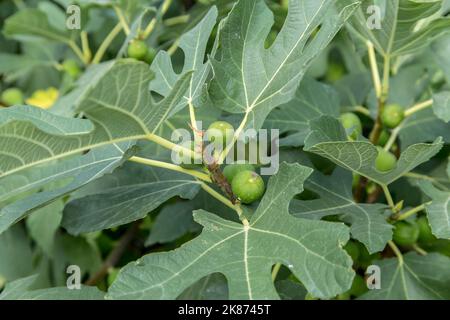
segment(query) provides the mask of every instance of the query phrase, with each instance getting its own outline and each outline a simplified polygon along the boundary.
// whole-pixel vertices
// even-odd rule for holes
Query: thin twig
[[[374,47],[371,41],[366,41],[366,45],[368,49],[369,60],[372,73],[372,77],[376,94],[377,98],[381,97],[382,91],[381,80],[380,75],[378,69],[375,52]]]

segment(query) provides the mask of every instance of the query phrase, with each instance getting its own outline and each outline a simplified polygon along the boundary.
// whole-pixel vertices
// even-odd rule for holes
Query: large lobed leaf
[[[220,34],[220,45],[221,49],[216,58],[211,60],[214,75],[209,92],[214,103],[230,113],[246,114],[249,122],[249,126],[256,129],[260,128],[270,111],[277,106],[291,100],[299,83],[311,62],[326,46],[358,5],[359,1],[349,0],[332,1],[328,0],[297,0],[289,1],[289,8],[285,23],[272,46],[268,49],[264,49],[264,44],[273,22],[273,15],[263,0],[241,0],[235,4],[225,22]],[[317,30],[317,35],[311,35]]]
[[[296,218],[289,214],[288,205],[293,196],[302,191],[303,182],[311,173],[311,169],[295,164],[282,163],[278,174],[270,179],[266,193],[248,225],[228,221],[208,212],[201,210],[195,212],[194,219],[204,227],[200,236],[175,251],[147,255],[135,262],[124,267],[108,292],[108,298],[119,299],[172,299],[181,294],[184,289],[200,279],[210,274],[220,272],[227,278],[230,299],[273,299],[278,298],[271,276],[271,267],[279,262],[288,267],[302,282],[311,294],[317,297],[329,298],[349,288],[354,275],[350,259],[341,248],[349,239],[348,230],[344,225]]]

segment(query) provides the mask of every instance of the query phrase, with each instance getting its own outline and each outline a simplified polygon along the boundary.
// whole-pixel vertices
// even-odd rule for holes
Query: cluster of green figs
[[[384,150],[383,148],[389,140],[390,135],[388,130],[396,128],[404,119],[404,110],[399,104],[391,104],[386,106],[385,106],[381,114],[381,122],[384,128],[382,130],[378,140],[378,154],[375,161],[375,165],[376,169],[382,172],[386,172],[391,170],[396,166],[397,160],[396,156],[388,150]],[[362,124],[360,118],[354,113],[349,112],[341,115],[340,119],[345,129],[350,132],[349,139],[356,140],[358,136],[362,134]]]

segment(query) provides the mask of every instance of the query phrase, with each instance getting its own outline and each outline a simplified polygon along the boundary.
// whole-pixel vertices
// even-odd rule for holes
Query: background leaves
[[[340,122],[335,119],[328,116],[322,116],[321,118],[311,121],[311,132],[305,142],[305,150],[318,154],[329,159],[342,167],[367,177],[372,180],[380,184],[389,184],[429,159],[438,152],[442,147],[442,139],[438,138],[433,144],[418,144],[410,146],[402,153],[396,167],[387,173],[383,173],[374,168],[374,163],[378,152],[375,146],[369,142],[363,141],[352,142],[347,140],[347,135]]]

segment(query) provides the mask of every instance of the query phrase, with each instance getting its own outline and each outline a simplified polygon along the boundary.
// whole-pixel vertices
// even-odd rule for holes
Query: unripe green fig
[[[24,100],[22,91],[20,89],[16,88],[9,88],[5,90],[4,90],[1,97],[1,101],[6,105],[9,106],[23,104]]]
[[[395,243],[401,246],[410,246],[416,243],[418,239],[419,235],[419,228],[416,223],[411,223],[404,221],[400,221],[395,224],[395,226],[393,234],[393,239]]]
[[[419,242],[427,244],[430,244],[436,241],[437,239],[433,234],[427,218],[426,216],[421,216],[416,220],[419,230],[419,239],[418,237]]]
[[[135,59],[140,60],[144,60],[148,52],[148,48],[145,42],[140,40],[134,40],[129,44],[128,49],[128,56]]]
[[[252,171],[247,170],[239,172],[234,178],[231,185],[233,193],[239,198],[242,203],[249,204],[260,199],[263,195],[265,190],[264,182],[262,178],[256,173]]]
[[[353,113],[347,112],[349,113],[344,113],[340,116],[340,120],[343,126],[346,130],[347,131],[352,131],[351,135],[349,136],[353,139],[356,139],[362,132],[362,125],[360,120],[358,116]]]
[[[388,127],[389,128],[394,128],[396,127],[403,121],[404,117],[404,111],[402,107],[400,105],[396,104],[392,104],[385,106],[383,111],[381,115],[381,120],[384,126]]]
[[[232,182],[234,178],[239,172],[246,171],[255,171],[255,167],[251,164],[230,164],[225,167],[223,171],[224,176],[227,178],[228,182]]]
[[[397,160],[397,159],[391,152],[383,150],[382,148],[378,148],[378,154],[375,161],[375,165],[376,169],[382,172],[386,172],[391,170],[396,166]]]
[[[81,71],[81,70],[76,61],[72,59],[68,59],[64,61],[62,65],[64,71],[68,74],[73,78],[76,79],[80,75]]]
[[[234,135],[234,130],[233,126],[229,123],[225,121],[214,121],[208,128],[206,132],[207,137],[210,142],[215,144],[217,148],[218,147],[225,147],[225,145],[232,142]]]

